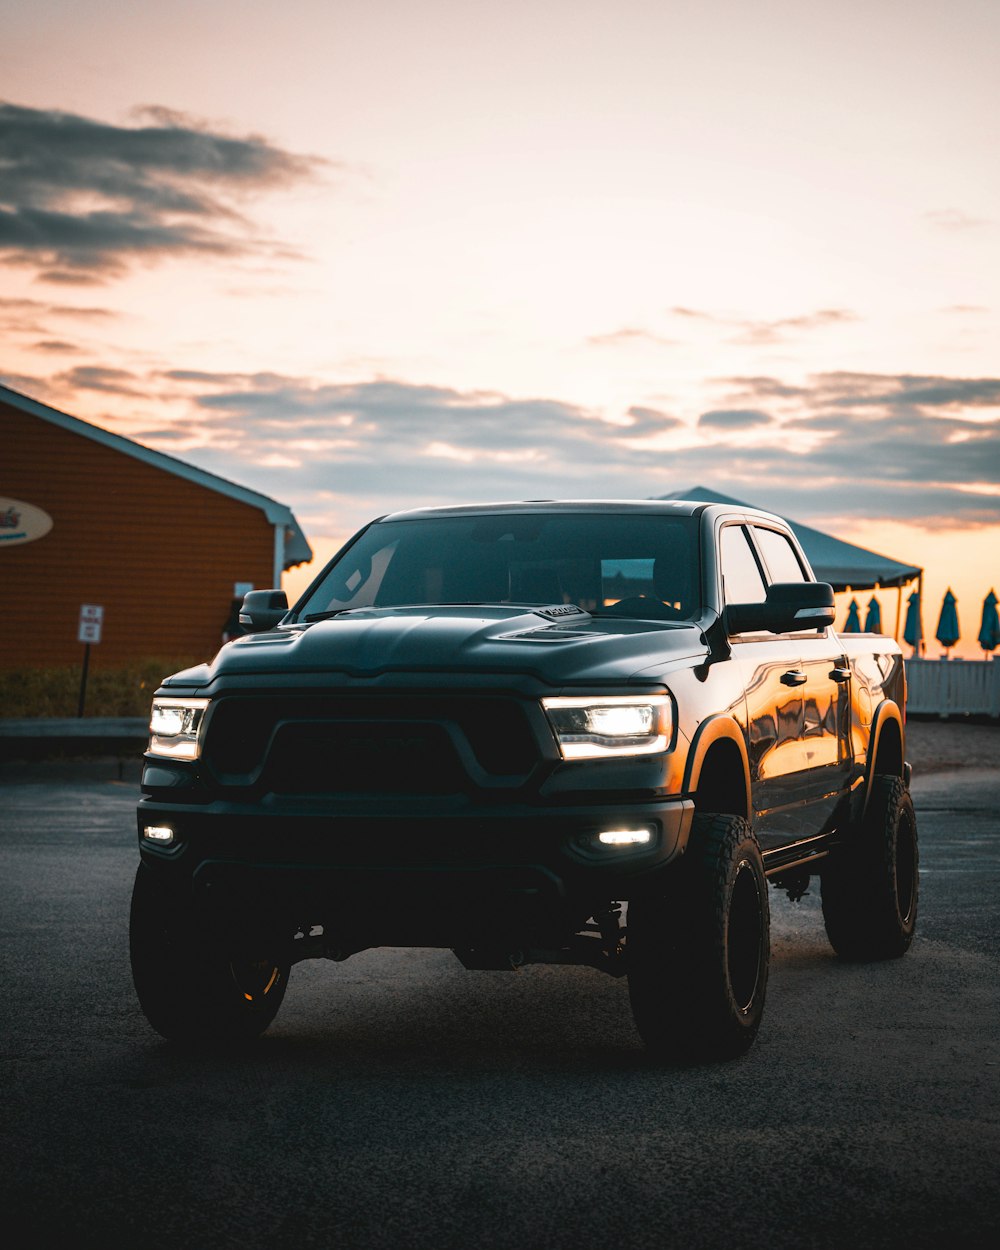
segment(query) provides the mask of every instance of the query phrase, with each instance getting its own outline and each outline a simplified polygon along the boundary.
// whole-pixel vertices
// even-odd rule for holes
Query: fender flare
[[[886,699],[879,704],[873,715],[864,775],[864,800],[862,812],[866,809],[874,776],[874,765],[877,760],[883,731],[888,723],[895,723],[898,729],[900,740],[900,778],[904,777],[906,772],[905,757],[905,727],[901,710],[894,701]]]
[[[711,747],[721,740],[731,741],[737,748],[742,764],[747,819],[753,821],[753,811],[750,781],[750,768],[746,742],[742,731],[735,721],[723,715],[717,715],[702,722],[692,738],[685,769],[683,789],[685,794],[696,793],[705,759]]]

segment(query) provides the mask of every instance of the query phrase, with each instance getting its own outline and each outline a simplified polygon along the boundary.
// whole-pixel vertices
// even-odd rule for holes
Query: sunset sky
[[[927,568],[923,628],[932,636],[946,585],[958,595],[964,654],[975,657],[982,599],[1000,580],[1000,10],[997,0],[822,0],[546,0],[175,0],[170,6],[127,6],[107,0],[0,0],[0,379],[33,397],[274,496],[291,506],[320,558],[372,515],[407,506],[504,498],[653,496],[702,483]]]

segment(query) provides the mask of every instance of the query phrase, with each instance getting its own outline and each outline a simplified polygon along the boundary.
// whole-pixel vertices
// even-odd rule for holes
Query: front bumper
[[[138,832],[143,859],[191,896],[204,913],[238,930],[279,934],[318,926],[340,933],[339,945],[357,949],[373,945],[454,946],[488,939],[542,945],[557,941],[610,899],[625,900],[649,888],[661,870],[684,851],[693,815],[693,803],[686,799],[551,806],[509,804],[450,811],[406,810],[367,812],[361,807],[334,815],[307,808],[217,801],[195,806],[145,798],[138,807]],[[596,839],[601,830],[649,828],[652,838],[647,845],[605,846]],[[173,831],[170,843],[143,836],[147,827]]]

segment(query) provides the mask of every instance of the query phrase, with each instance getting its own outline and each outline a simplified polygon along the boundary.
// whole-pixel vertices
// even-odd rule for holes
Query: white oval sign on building
[[[42,538],[53,528],[53,520],[43,509],[16,499],[0,496],[0,548],[26,543]]]

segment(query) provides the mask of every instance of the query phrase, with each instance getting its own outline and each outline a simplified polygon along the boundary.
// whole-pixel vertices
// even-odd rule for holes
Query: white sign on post
[[[84,643],[100,643],[104,611],[103,605],[85,604],[81,606],[78,630],[78,641]]]

